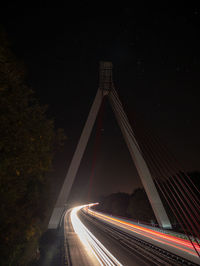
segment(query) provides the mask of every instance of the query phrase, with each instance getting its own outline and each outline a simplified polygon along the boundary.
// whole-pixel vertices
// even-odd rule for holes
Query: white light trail
[[[71,221],[75,232],[76,232],[84,246],[94,254],[98,260],[100,264],[101,265],[115,266],[114,265],[122,266],[122,264],[112,255],[96,237],[92,234],[80,220],[78,217],[77,212],[82,208],[87,206],[89,205],[85,205],[83,206],[75,207],[71,212]]]

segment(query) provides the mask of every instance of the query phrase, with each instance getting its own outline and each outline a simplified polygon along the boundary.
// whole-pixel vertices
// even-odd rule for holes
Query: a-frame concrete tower
[[[94,124],[100,107],[102,102],[103,97],[108,97],[117,121],[122,133],[132,158],[137,170],[154,212],[157,220],[160,226],[164,228],[171,228],[171,224],[168,217],[154,183],[147,165],[142,155],[142,153],[133,132],[116,91],[114,88],[112,76],[112,62],[100,62],[99,85],[96,95],[83,130],[74,154],[67,174],[49,222],[48,229],[56,229],[58,226],[62,215],[65,209],[65,205],[67,201],[81,161],[84,152]]]

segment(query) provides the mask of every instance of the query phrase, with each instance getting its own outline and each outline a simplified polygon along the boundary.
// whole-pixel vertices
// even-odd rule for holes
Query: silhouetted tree
[[[33,91],[25,85],[25,66],[19,61],[18,61],[9,48],[9,44],[2,29],[0,29],[0,204],[0,246],[1,250],[0,265],[20,265],[18,259],[24,248],[30,241],[34,241],[40,233],[42,220],[44,219],[45,210],[46,188],[48,181],[45,174],[50,169],[55,141],[57,139],[61,141],[64,139],[62,132],[56,138],[53,121],[46,118],[46,107],[40,105],[33,95]]]
[[[127,216],[127,209],[129,202],[129,195],[130,194],[118,192],[120,193],[114,193],[104,198],[96,207],[96,209],[100,210],[110,214],[121,216]]]
[[[131,216],[134,219],[150,223],[152,221],[150,220],[156,221],[152,208],[149,202],[148,198],[144,189],[143,188],[139,188],[135,190],[134,190],[133,194],[130,197],[130,202],[128,208],[128,212]]]

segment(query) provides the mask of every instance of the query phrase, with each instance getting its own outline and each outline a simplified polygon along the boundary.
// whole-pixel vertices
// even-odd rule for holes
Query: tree
[[[59,137],[56,137],[53,120],[47,119],[46,112],[46,107],[40,105],[34,96],[33,91],[25,84],[25,67],[13,54],[10,49],[9,44],[2,29],[0,29],[0,203],[0,211],[1,215],[0,226],[0,244],[1,248],[0,265],[19,265],[17,261],[28,242],[33,241],[39,236],[42,222],[45,212],[45,202],[44,197],[48,181],[46,175],[51,165],[55,139],[63,140],[63,134],[59,134]]]
[[[139,189],[134,190],[133,194],[130,197],[130,202],[128,208],[128,212],[131,216],[132,218],[145,222],[149,222],[149,224],[151,220],[156,221],[152,208],[149,202],[148,198],[144,189],[140,188],[137,188]]]
[[[127,215],[127,208],[129,204],[129,198],[130,198],[129,194],[120,192],[118,193],[114,193],[104,198],[95,208],[98,210],[102,211],[115,215],[126,217]]]

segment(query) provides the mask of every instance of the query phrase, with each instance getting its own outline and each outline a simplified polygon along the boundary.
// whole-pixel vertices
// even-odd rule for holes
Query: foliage
[[[101,211],[114,215],[131,218],[145,222],[146,222],[150,223],[153,219],[153,221],[156,221],[153,211],[146,194],[144,190],[145,189],[139,188],[134,190],[134,192],[130,195],[126,193],[114,193],[105,197],[105,198],[100,201],[99,205],[95,206],[95,209]]]
[[[129,202],[129,195],[130,194],[118,192],[120,193],[114,193],[106,197],[101,201],[99,205],[96,206],[96,209],[102,211],[109,213],[113,215],[124,216],[126,217],[127,215],[127,209]]]
[[[55,141],[63,142],[64,136],[62,132],[57,135],[55,134],[53,120],[47,119],[46,112],[46,107],[40,105],[33,95],[33,91],[26,86],[25,81],[25,68],[23,64],[17,60],[10,50],[9,44],[5,36],[4,32],[0,30],[0,128],[0,211],[1,215],[0,226],[0,244],[1,250],[0,265],[19,265],[18,259],[28,242],[33,241],[40,235],[41,227],[41,223],[45,216],[47,188],[48,182],[46,174],[51,165]]]
[[[146,194],[145,190],[143,188],[139,188],[135,190],[134,191],[130,197],[130,200],[128,208],[128,212],[131,216],[134,219],[139,220],[145,222],[149,222],[152,220],[156,221],[153,211]]]

